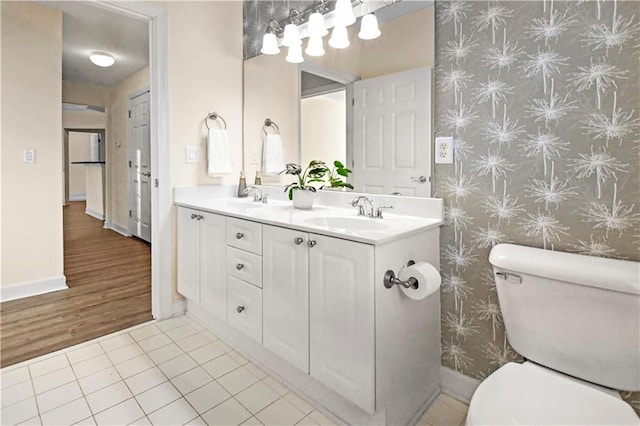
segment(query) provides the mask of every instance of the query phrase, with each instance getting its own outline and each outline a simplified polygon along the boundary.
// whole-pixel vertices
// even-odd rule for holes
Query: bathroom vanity
[[[187,312],[237,349],[349,424],[406,424],[417,420],[439,392],[440,346],[440,304],[438,292],[418,301],[410,299],[396,286],[388,289],[382,284],[385,270],[399,271],[409,260],[426,261],[439,268],[439,226],[442,221],[442,201],[435,199],[412,199],[408,197],[393,197],[395,212],[423,213],[419,215],[385,214],[383,219],[363,217],[347,203],[357,194],[326,191],[311,210],[295,210],[289,201],[279,200],[281,189],[273,189],[268,204],[230,197],[230,191],[200,187],[176,189],[178,248],[178,292],[187,299]],[[370,195],[376,206],[384,202]]]

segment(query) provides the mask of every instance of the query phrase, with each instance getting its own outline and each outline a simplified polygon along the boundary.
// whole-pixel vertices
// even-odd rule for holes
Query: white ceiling
[[[104,86],[111,86],[148,65],[149,48],[148,35],[148,23],[119,14],[91,5],[89,1],[43,1],[42,4],[59,9],[63,12],[63,35],[62,74],[63,80],[80,82]],[[116,60],[115,64],[108,68],[101,68],[90,62],[89,55],[91,51],[104,51],[112,54]]]

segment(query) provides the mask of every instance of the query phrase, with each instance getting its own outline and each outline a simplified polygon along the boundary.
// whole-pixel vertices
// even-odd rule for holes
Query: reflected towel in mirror
[[[231,153],[228,141],[227,133],[226,129],[210,129],[208,134],[207,149],[208,175],[211,175],[231,172]]]
[[[263,159],[262,172],[268,174],[276,174],[281,172],[285,168],[283,156],[282,140],[280,134],[267,134],[263,144],[263,153],[262,157]]]

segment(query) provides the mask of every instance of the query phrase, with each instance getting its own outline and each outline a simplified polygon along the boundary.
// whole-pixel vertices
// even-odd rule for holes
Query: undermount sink
[[[312,226],[316,226],[328,228],[343,229],[349,231],[380,231],[390,229],[389,225],[385,223],[380,219],[375,219],[363,217],[328,216],[323,216],[321,217],[316,217],[305,220],[305,224]]]

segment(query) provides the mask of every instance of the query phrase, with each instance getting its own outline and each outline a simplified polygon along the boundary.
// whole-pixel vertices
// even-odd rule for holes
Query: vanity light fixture
[[[288,53],[286,57],[286,61],[292,63],[300,63],[304,62],[304,59],[302,55],[302,49],[301,44],[294,44],[288,47]]]
[[[351,0],[337,0],[334,11],[335,15],[334,19],[335,19],[336,26],[347,26],[351,25],[356,22],[356,19],[351,2]]]
[[[311,56],[316,56],[314,57],[323,56],[325,52],[323,45],[323,40],[321,36],[310,36],[305,53]]]
[[[360,31],[358,35],[359,38],[365,40],[370,40],[378,38],[381,34],[378,26],[378,22],[376,16],[372,13],[364,15],[361,19],[361,24]]]
[[[320,12],[316,11],[309,16],[308,26],[309,30],[309,37],[322,37],[327,35],[328,33],[324,19],[323,15]]]
[[[296,44],[298,45],[302,44],[299,33],[298,27],[294,23],[290,23],[285,26],[283,39],[281,44],[286,47],[290,47]]]
[[[330,46],[336,49],[343,49],[349,47],[350,43],[348,37],[348,33],[346,27],[343,25],[336,25],[332,31],[332,35],[329,41]]]
[[[263,37],[263,42],[261,50],[261,53],[269,55],[276,55],[280,53],[280,48],[279,50],[276,34],[277,31],[282,30],[279,24],[275,19],[270,19],[267,25],[267,30]]]
[[[108,67],[112,66],[115,62],[115,58],[111,54],[104,52],[94,51],[90,54],[89,58],[91,62],[98,66],[103,67]]]

